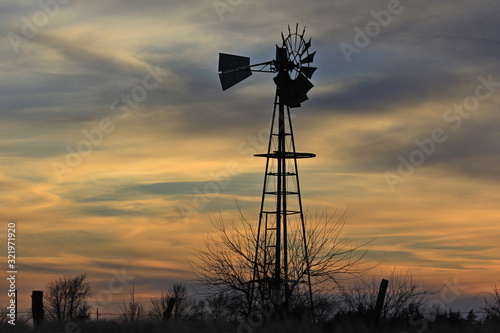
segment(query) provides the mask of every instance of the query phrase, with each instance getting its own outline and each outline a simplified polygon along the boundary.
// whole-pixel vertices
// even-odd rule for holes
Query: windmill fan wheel
[[[289,29],[289,35],[285,38],[282,34],[283,43],[282,47],[277,47],[276,59],[278,66],[278,74],[274,80],[281,91],[280,97],[283,99],[284,104],[290,107],[300,107],[302,102],[308,100],[307,93],[314,85],[309,81],[317,67],[311,67],[316,52],[308,52],[311,45],[311,39],[306,42],[303,37],[306,29],[301,33],[298,32],[298,25],[294,33]]]

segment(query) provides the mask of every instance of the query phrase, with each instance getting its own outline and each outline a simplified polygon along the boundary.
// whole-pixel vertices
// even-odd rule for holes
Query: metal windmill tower
[[[306,234],[306,228],[303,211],[297,164],[298,159],[315,157],[315,154],[296,152],[290,108],[300,107],[308,98],[306,94],[314,86],[309,80],[317,68],[310,66],[316,52],[310,53],[311,39],[304,41],[305,29],[299,34],[298,23],[294,32],[288,26],[288,34],[285,38],[282,32],[282,46],[276,45],[276,60],[250,65],[251,58],[221,53],[219,59],[219,75],[223,91],[247,78],[254,72],[266,72],[278,74],[274,77],[276,90],[272,120],[267,153],[254,155],[266,158],[266,164],[255,251],[252,285],[251,307],[260,302],[273,301],[280,312],[286,312],[293,294],[302,289],[307,297],[314,320],[309,251]]]

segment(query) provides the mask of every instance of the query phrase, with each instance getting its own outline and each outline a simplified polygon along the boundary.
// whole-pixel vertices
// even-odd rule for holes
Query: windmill
[[[291,297],[305,297],[296,295],[298,290],[304,290],[301,294],[306,296],[314,319],[309,251],[306,235],[306,228],[303,211],[297,164],[298,159],[315,157],[315,154],[296,152],[290,112],[290,108],[300,107],[302,102],[308,100],[307,93],[313,86],[310,80],[316,68],[311,66],[316,52],[310,52],[311,42],[304,39],[305,29],[299,34],[298,23],[294,32],[288,26],[288,34],[286,38],[281,32],[282,46],[276,45],[276,60],[250,65],[250,58],[231,54],[219,53],[219,78],[224,91],[249,77],[254,72],[266,72],[275,74],[276,92],[267,153],[253,155],[266,158],[265,174],[256,240],[253,273],[250,306],[272,300],[279,312],[287,312]]]

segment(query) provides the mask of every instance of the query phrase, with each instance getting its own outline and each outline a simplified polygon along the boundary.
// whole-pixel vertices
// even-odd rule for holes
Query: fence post
[[[44,319],[43,298],[43,291],[32,291],[32,312],[34,329],[40,327],[43,323]]]
[[[389,281],[385,279],[382,279],[381,282],[378,295],[375,309],[374,318],[373,332],[377,332],[376,331],[379,325],[382,310],[384,303],[387,290]]]

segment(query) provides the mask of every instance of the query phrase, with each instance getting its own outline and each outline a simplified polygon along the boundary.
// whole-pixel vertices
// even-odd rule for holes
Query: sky
[[[500,187],[500,116],[497,111],[500,100],[500,5],[499,1],[361,0],[357,1],[249,0],[192,1],[70,0],[24,1],[5,0],[0,3],[0,217],[1,267],[6,267],[7,223],[16,221],[17,279],[21,308],[29,308],[31,290],[43,290],[49,282],[64,274],[87,274],[102,311],[116,312],[116,305],[128,296],[126,285],[133,282],[145,303],[173,282],[193,283],[194,277],[188,261],[193,258],[191,250],[202,245],[204,237],[213,230],[209,220],[218,214],[229,220],[238,216],[237,203],[249,220],[258,216],[265,161],[251,156],[266,151],[275,87],[271,73],[257,73],[226,92],[221,89],[217,73],[218,52],[250,56],[252,64],[272,60],[282,32],[298,23],[312,39],[311,51],[316,51],[314,85],[302,107],[292,109],[297,150],[317,154],[317,158],[299,161],[303,203],[307,212],[347,213],[347,222],[342,234],[354,244],[366,244],[367,258],[378,263],[376,274],[411,269],[412,274],[441,290],[455,282],[455,295],[481,306],[483,297],[499,282]],[[5,279],[0,286],[0,302],[7,303]]]

